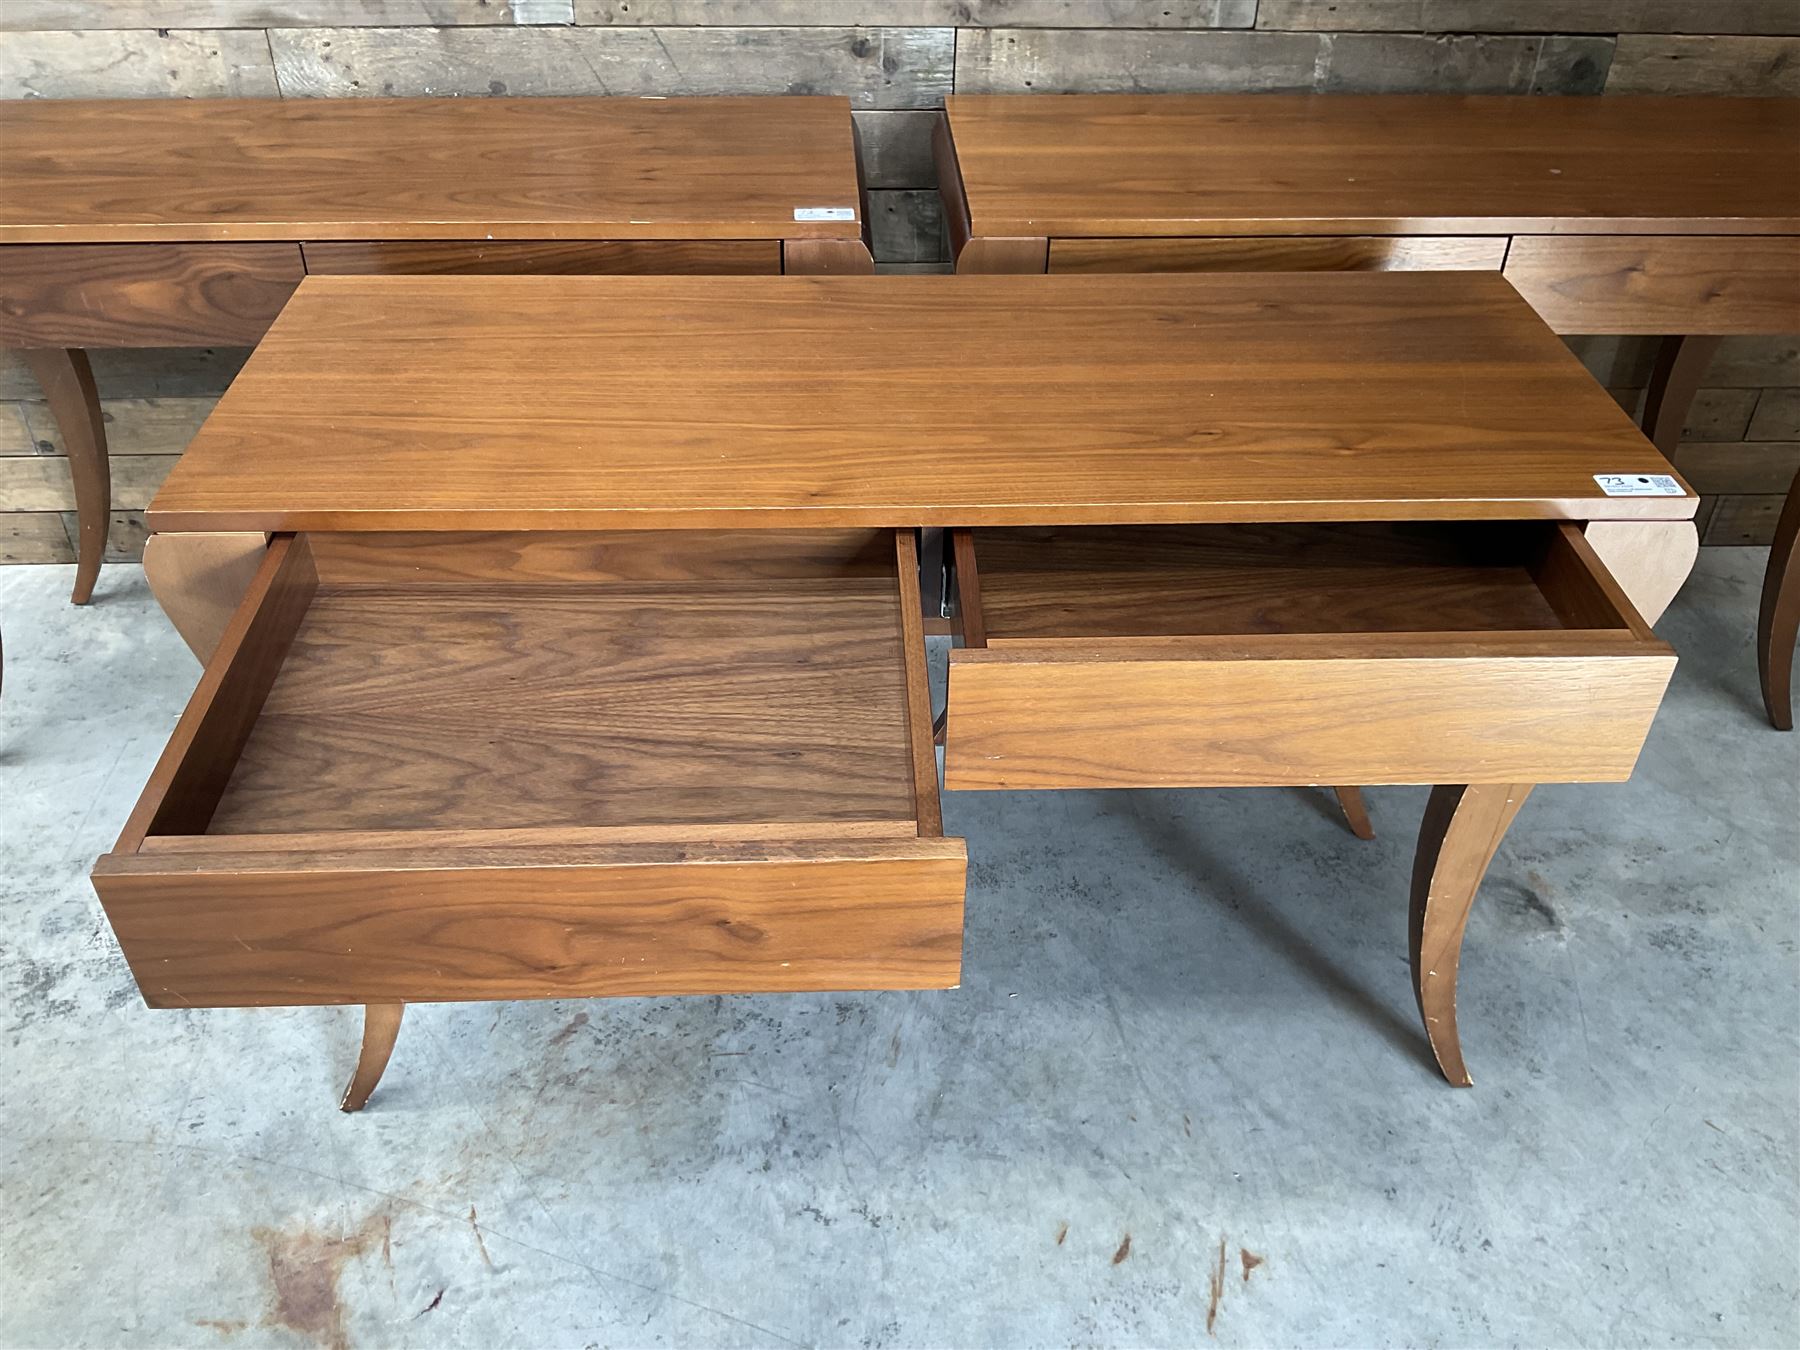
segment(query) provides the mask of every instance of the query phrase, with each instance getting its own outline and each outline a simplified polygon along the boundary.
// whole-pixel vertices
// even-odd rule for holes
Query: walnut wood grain
[[[147,1002],[153,1007],[242,1006],[950,987],[959,981],[965,853],[961,840],[926,838],[734,845],[722,830],[719,843],[279,854],[109,854],[95,866],[94,884]]]
[[[137,347],[254,344],[262,335],[305,274],[298,245],[277,243],[57,245],[0,245],[0,345],[30,347]]]
[[[973,532],[966,529],[948,531],[951,546],[957,597],[957,615],[958,633],[964,646],[978,649],[987,646],[987,641],[978,560],[974,544]]]
[[[491,242],[375,240],[350,242],[309,242],[301,246],[308,275],[582,275],[586,274],[683,275],[773,274],[781,271],[781,243],[773,240],[721,240],[495,241]]]
[[[1505,237],[1430,238],[1417,236],[1308,238],[1278,236],[1270,238],[1234,238],[1056,239],[1049,242],[1048,270],[1054,273],[1081,272],[1452,270],[1500,270],[1508,253]]]
[[[121,835],[116,849],[130,853],[150,834],[195,834],[205,832],[298,630],[316,593],[318,580],[306,542],[284,536],[269,547],[226,629]]]
[[[1030,274],[1048,271],[1048,238],[1028,230],[1019,238],[972,237],[969,213],[956,152],[946,119],[939,119],[933,126],[932,150],[952,259],[959,273]]]
[[[1166,95],[952,96],[945,101],[971,236],[1096,236],[1614,233],[1713,234],[1800,234],[1800,177],[1792,172],[1794,146],[1800,142],[1800,100],[1748,98],[1515,98],[1500,96],[1299,96],[1257,95]]]
[[[874,256],[863,240],[785,240],[781,247],[781,272],[793,275],[869,275],[875,272]]]
[[[913,531],[895,531],[896,573],[899,624],[906,697],[906,719],[910,757],[909,770],[919,835],[929,837],[943,834],[933,722],[930,700],[922,610],[919,605],[919,557]]]
[[[1357,787],[1340,787],[1333,788],[1335,798],[1345,819],[1347,826],[1355,837],[1366,841],[1374,839],[1375,833],[1361,789]]]
[[[718,98],[606,98],[76,101],[34,100],[0,103],[0,242],[72,243],[177,240],[282,240],[859,239],[861,220],[796,221],[795,208],[859,206],[849,103],[844,97]]]
[[[1673,667],[1673,654],[1651,634],[1576,530],[1566,525],[1446,531],[1321,526],[1266,530],[975,532],[987,648],[952,651],[945,765],[946,788],[981,789],[1402,782],[1615,780],[1629,775]]]
[[[1450,529],[1439,526],[1343,525],[1140,527],[980,530],[966,547],[979,560],[981,609],[986,643],[1062,638],[1313,632],[1515,631],[1558,627],[1558,616],[1529,571],[1549,527],[1471,524]]]
[[[537,532],[458,533],[454,532],[312,534],[307,538],[322,579],[332,583],[629,582],[802,580],[844,577],[885,580],[895,569],[894,542],[889,531],[874,529],[783,530],[778,538],[759,530]]]
[[[1656,624],[1690,574],[1698,558],[1699,535],[1691,521],[1593,521],[1584,528],[1584,540],[1645,622]]]
[[[1076,644],[1034,643],[952,652],[944,782],[950,790],[1421,783],[1459,776],[1481,781],[1622,781],[1629,777],[1674,666],[1674,654],[1661,644],[1601,635],[1524,636],[1485,634],[1445,644],[1428,635],[1384,638],[1296,635],[1255,638],[1120,639]]]
[[[899,618],[892,573],[880,581],[803,582],[409,586],[323,586],[303,621],[214,817],[212,832],[483,827],[914,818]]]
[[[971,240],[956,256],[956,270],[962,274],[1039,274],[1048,270],[1048,240],[1042,237],[998,237],[982,236]]]
[[[1723,340],[1721,336],[1688,333],[1664,336],[1658,344],[1645,395],[1642,423],[1645,433],[1665,456],[1673,458],[1679,445],[1689,412],[1702,380]]]
[[[1564,628],[1587,630],[1624,629],[1641,639],[1653,636],[1648,623],[1635,607],[1624,587],[1612,576],[1592,542],[1577,528],[1563,523],[1546,532],[1542,541],[1532,541],[1530,568],[1532,580]]]
[[[1793,729],[1792,695],[1793,663],[1796,640],[1800,635],[1800,475],[1796,476],[1788,491],[1776,529],[1760,596],[1757,650],[1760,687],[1769,721],[1778,730]]]
[[[1534,237],[1513,239],[1503,273],[1553,329],[1565,333],[1678,334],[1764,334],[1800,332],[1800,234],[1784,238],[1658,237],[1590,239]]]
[[[147,835],[137,847],[137,855],[260,852],[297,854],[309,849],[330,853],[438,849],[500,850],[515,847],[659,844],[716,844],[719,829],[713,824],[665,825],[633,824],[621,826],[558,826],[452,829],[357,830],[219,835]],[[778,821],[732,822],[732,840],[779,843],[910,838],[919,836],[914,820],[859,821]]]
[[[1459,1041],[1456,995],[1461,946],[1473,900],[1506,832],[1533,787],[1529,783],[1436,786],[1428,801],[1415,857],[1409,932],[1409,958],[1415,993],[1433,1054],[1445,1078],[1454,1086],[1472,1086]]]
[[[146,542],[143,563],[146,579],[161,608],[196,657],[205,664],[212,656],[264,559],[269,537],[261,533],[193,533],[152,535]]]
[[[385,1071],[400,1029],[405,1007],[404,1003],[374,1003],[365,1006],[363,1032],[357,1065],[340,1101],[340,1109],[348,1113],[362,1110]]]
[[[1668,473],[1672,470],[1500,276],[1471,272],[1044,277],[784,278],[467,278],[450,287],[428,278],[308,278],[170,475],[148,512],[153,530],[669,529],[1456,518],[1691,518],[1696,498],[1605,498],[1594,473]],[[593,380],[627,349],[634,355],[631,381]]]
[[[70,601],[74,604],[88,604],[103,561],[111,513],[111,481],[103,415],[88,355],[80,349],[51,347],[26,349],[23,354],[61,431],[71,473],[79,524],[77,568]]]

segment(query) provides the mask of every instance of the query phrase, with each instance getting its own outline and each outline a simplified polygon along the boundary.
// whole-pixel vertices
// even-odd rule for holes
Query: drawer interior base
[[[766,821],[911,820],[914,809],[907,758],[906,712],[894,584],[878,577],[803,580],[507,583],[321,584],[302,620],[207,828],[212,833],[708,824]]]
[[[922,653],[908,653],[892,536],[865,531],[757,538],[730,535],[374,536],[301,535],[281,542],[229,660],[220,663],[191,747],[171,758],[171,779],[140,814],[141,839],[245,840],[257,837],[425,832],[643,829],[692,832],[719,825],[733,838],[762,825],[845,827],[837,834],[914,834],[935,823],[935,776],[916,772],[915,699],[922,699]]]

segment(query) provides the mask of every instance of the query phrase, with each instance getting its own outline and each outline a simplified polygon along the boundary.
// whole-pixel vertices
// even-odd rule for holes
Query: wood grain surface
[[[783,531],[778,538],[757,530],[535,532],[372,534],[309,534],[308,544],[322,578],[331,583],[425,584],[501,581],[517,583],[576,582],[580,583],[791,580],[851,577],[877,580],[892,577],[896,566],[895,545],[888,531],[865,529]]]
[[[1645,237],[1592,239],[1522,237],[1512,241],[1503,273],[1548,323],[1559,332],[1728,335],[1800,332],[1800,235],[1777,238],[1699,237]],[[1800,181],[1800,141],[1796,139],[1796,171],[1789,176]],[[1678,426],[1671,429],[1668,448],[1672,449]]]
[[[0,346],[139,347],[252,344],[259,340],[305,274],[300,251],[295,244],[0,245]],[[0,144],[4,141],[3,117],[0,113]]]
[[[1668,647],[1620,635],[1484,635],[1442,640],[1426,635],[1381,637],[1286,635],[1258,638],[1119,639],[1100,643],[1026,643],[952,652],[944,782],[947,789],[1148,787],[1544,781],[1622,781],[1629,777],[1676,661]]]
[[[944,783],[951,788],[1004,788],[1555,781],[1628,777],[1673,667],[1673,654],[1648,629],[1574,526],[1521,524],[1480,527],[1312,526],[973,532],[987,648],[952,651]]]
[[[896,588],[891,574],[883,581],[685,583],[327,587],[320,590],[295,639],[211,823],[213,833],[284,831],[914,818]]]
[[[1271,238],[1060,238],[1049,241],[1048,268],[1051,272],[1290,271],[1389,270],[1500,270],[1508,252],[1505,237],[1352,236],[1321,238],[1278,236]]]
[[[205,831],[299,627],[316,595],[318,577],[305,541],[282,536],[264,552],[242,600],[235,607],[197,685],[124,828],[115,849],[131,853],[151,834],[197,834]]]
[[[95,866],[94,883],[146,1001],[156,1007],[227,1006],[949,987],[959,982],[966,853],[961,840],[908,838],[783,844],[635,845],[277,854],[108,855]]]
[[[199,533],[156,535],[145,542],[143,561],[146,580],[159,604],[192,652],[203,664],[210,660],[264,559],[268,538],[262,533]]]
[[[650,274],[654,275],[773,274],[782,270],[779,240],[611,240],[462,242],[437,240],[370,241],[306,243],[302,249],[308,274],[338,275],[453,274],[511,275]]]
[[[859,278],[308,278],[166,481],[149,509],[154,530],[405,530],[797,527],[1465,518],[1691,518],[1694,497],[1605,498],[1595,473],[1668,473],[1670,467],[1500,276],[1470,272],[1139,276]],[[629,352],[632,379],[595,380]]]
[[[1529,560],[1543,542],[1519,537],[1548,527],[1468,524],[1455,527],[1366,525],[1228,526],[980,530],[971,543],[987,644],[1036,639],[1226,634],[1517,631],[1560,627],[1557,614],[1531,575]]]
[[[861,210],[849,221],[797,221],[795,208],[859,208],[848,100],[841,97],[597,98],[117,101],[0,101],[0,242],[74,243],[159,240],[576,239],[859,239]]]
[[[1800,234],[1800,176],[1793,172],[1794,146],[1800,143],[1800,100],[1461,96],[1316,96],[1266,95],[951,96],[946,105],[973,236],[1253,235],[1603,233]]]

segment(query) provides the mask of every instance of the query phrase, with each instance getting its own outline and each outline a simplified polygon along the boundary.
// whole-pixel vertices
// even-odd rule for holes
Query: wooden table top
[[[0,101],[0,243],[65,243],[163,240],[858,238],[858,221],[795,221],[796,208],[860,208],[849,103],[842,97],[709,98]]]
[[[1800,99],[1621,97],[1211,95],[957,96],[946,100],[974,236],[1066,237],[1281,234],[1800,233]]]
[[[1666,462],[1500,275],[1425,272],[1063,277],[308,277],[150,504],[154,530],[380,530],[794,527],[1470,518],[1687,519],[1695,497],[1605,497],[1592,475],[1672,472]]]

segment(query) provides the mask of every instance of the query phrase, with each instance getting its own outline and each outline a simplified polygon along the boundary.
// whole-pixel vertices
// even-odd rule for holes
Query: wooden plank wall
[[[839,93],[851,98],[865,143],[877,255],[888,270],[942,270],[948,257],[927,140],[935,110],[948,92],[1286,90],[1800,95],[1800,0],[0,0],[0,97],[347,97],[389,95]],[[1704,494],[1708,543],[1767,542],[1781,493],[1800,462],[1800,338],[1728,341],[1696,406],[1677,460]],[[246,354],[236,351],[106,353],[95,359],[115,457],[114,558],[136,558],[142,543],[141,508]],[[0,561],[72,561],[73,514],[66,462],[29,374],[0,353]],[[1627,407],[1640,397],[1649,357],[1643,341],[1596,338],[1571,343]]]

